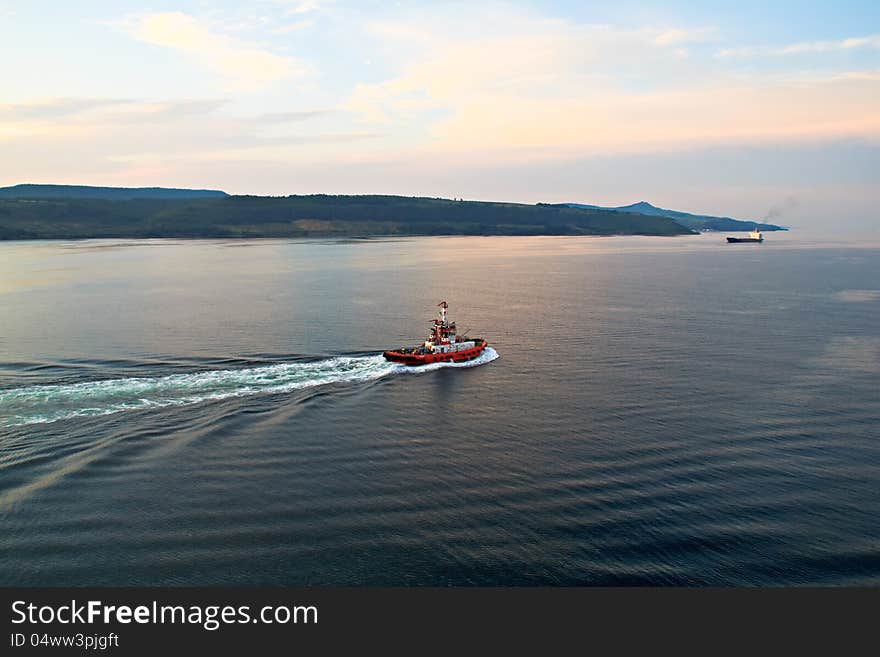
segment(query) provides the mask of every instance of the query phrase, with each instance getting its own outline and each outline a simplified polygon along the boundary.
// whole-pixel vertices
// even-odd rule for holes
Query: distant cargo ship
[[[752,231],[750,231],[747,238],[728,237],[726,238],[728,243],[758,243],[763,242],[763,237],[761,232],[756,228]]]
[[[487,347],[487,342],[481,338],[470,338],[458,335],[455,322],[449,322],[447,318],[448,303],[442,300],[438,305],[440,309],[438,317],[432,320],[431,332],[423,344],[413,348],[402,348],[383,352],[386,360],[410,366],[415,366],[438,362],[462,362],[471,360],[481,355]]]

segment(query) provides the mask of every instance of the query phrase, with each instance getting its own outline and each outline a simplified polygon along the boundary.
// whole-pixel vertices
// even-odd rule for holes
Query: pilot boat
[[[444,300],[439,303],[438,317],[433,319],[431,325],[431,330],[426,340],[421,345],[410,348],[402,348],[383,352],[384,359],[410,366],[416,366],[439,362],[463,362],[475,359],[483,353],[487,346],[487,342],[482,338],[471,338],[457,334],[456,324],[448,320],[448,303]]]

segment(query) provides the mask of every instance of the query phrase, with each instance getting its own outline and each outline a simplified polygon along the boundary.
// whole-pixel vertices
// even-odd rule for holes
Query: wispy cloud
[[[231,167],[240,173],[243,180],[253,176],[245,162],[260,161],[267,167],[283,168],[297,162],[305,166],[345,157],[348,153],[372,142],[381,142],[384,134],[341,124],[337,119],[314,124],[310,120],[334,115],[333,109],[322,109],[247,115],[228,110],[226,99],[196,99],[176,101],[65,98],[49,100],[24,101],[0,106],[0,179],[8,181],[33,180],[81,180],[91,175],[93,180],[151,182],[158,184],[175,176],[182,180],[190,180],[213,167]]]
[[[141,123],[150,122],[157,123],[192,117],[204,119],[229,103],[228,99],[194,99],[192,100],[157,101],[144,101],[132,102],[108,109],[94,118],[105,121],[116,123]]]
[[[189,116],[210,114],[229,102],[224,99],[206,99],[161,101],[103,98],[49,98],[11,104],[0,105],[0,118],[7,122],[56,125],[60,127],[74,123],[87,123],[91,121],[113,121],[123,122],[158,121]]]
[[[800,42],[779,46],[747,46],[723,49],[717,52],[718,58],[745,58],[761,56],[782,56],[812,53],[821,53],[846,51],[864,48],[880,49],[880,34],[858,37],[853,37],[840,40],[827,40]]]
[[[259,122],[276,123],[298,122],[330,115],[335,113],[337,110],[327,109],[319,109],[317,110],[293,111],[261,114],[254,119]]]
[[[274,28],[271,30],[273,34],[289,34],[306,30],[313,28],[315,26],[315,22],[309,18],[304,20],[301,20]]]
[[[123,28],[138,40],[177,51],[193,58],[214,70],[224,79],[228,88],[236,90],[256,89],[281,80],[306,76],[313,72],[313,68],[301,60],[289,56],[279,55],[223,34],[217,33],[195,17],[181,12],[148,13],[132,17],[122,23]]]
[[[867,71],[847,71],[839,73],[834,76],[834,79],[841,80],[856,80],[880,82],[880,70],[869,70]]]
[[[413,152],[472,154],[491,160],[501,151],[512,157],[569,157],[579,153],[628,151],[749,140],[880,135],[880,114],[877,110],[877,84],[872,72],[854,71],[821,79],[793,80],[791,75],[757,74],[743,77],[712,58],[687,57],[680,45],[715,38],[707,28],[619,28],[554,20],[538,20],[526,13],[497,12],[494,17],[499,28],[491,35],[454,29],[435,14],[416,20],[387,21],[369,26],[386,45],[397,43],[410,54],[405,67],[385,80],[357,85],[344,106],[367,122],[388,124],[390,131],[421,129],[422,143],[413,145]],[[486,24],[476,17],[456,15],[456,21],[466,26]],[[845,47],[864,47],[862,42],[847,41]],[[431,38],[418,38],[429,31]]]
[[[291,13],[300,14],[313,12],[321,8],[324,3],[319,0],[300,0],[295,3],[291,10]]]
[[[661,30],[655,33],[652,40],[656,45],[665,46],[675,46],[690,43],[697,43],[709,40],[715,32],[713,28],[685,28],[676,28]],[[647,30],[653,33],[655,30]]]
[[[50,98],[34,100],[27,102],[0,105],[0,118],[6,121],[57,120],[73,117],[91,111],[128,104],[133,101],[122,99],[89,98]]]
[[[270,0],[270,2],[278,7],[285,13],[289,15],[303,15],[317,12],[324,9],[333,0]]]

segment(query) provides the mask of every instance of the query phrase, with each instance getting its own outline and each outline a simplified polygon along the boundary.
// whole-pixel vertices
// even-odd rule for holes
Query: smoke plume
[[[794,196],[790,196],[785,199],[782,205],[775,205],[771,207],[763,217],[763,221],[767,222],[768,221],[777,219],[781,217],[785,214],[797,208],[799,204],[797,200]]]

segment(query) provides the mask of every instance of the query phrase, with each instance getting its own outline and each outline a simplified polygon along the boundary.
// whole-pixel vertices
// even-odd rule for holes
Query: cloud
[[[191,100],[168,101],[159,103],[152,104],[150,115],[155,118],[182,117],[182,116],[203,115],[212,113],[228,104],[229,101],[225,99],[197,99]]]
[[[747,140],[758,141],[880,135],[877,80],[867,72],[836,73],[821,79],[768,73],[744,76],[712,58],[690,56],[679,45],[709,38],[713,31],[706,28],[623,28],[541,19],[524,12],[506,11],[507,5],[498,5],[493,13],[456,15],[457,30],[437,13],[372,24],[368,27],[386,47],[398,46],[403,67],[384,80],[356,85],[344,106],[367,123],[386,123],[389,130],[422,136],[410,140],[412,153],[477,157],[496,162],[499,153],[524,159],[570,157],[590,153],[666,149]],[[468,26],[490,22],[495,25],[491,36]]]
[[[782,56],[812,53],[821,53],[845,51],[864,48],[880,49],[880,35],[876,34],[862,37],[853,37],[840,40],[833,40],[801,42],[780,46],[749,46],[724,49],[717,52],[716,56],[720,58],[746,58],[760,56]]]
[[[335,113],[337,110],[327,109],[320,109],[316,110],[294,111],[261,114],[255,118],[256,121],[270,123],[278,123],[297,122],[327,116]]]
[[[279,138],[267,137],[258,138],[255,142],[255,145],[275,145],[298,144],[315,144],[348,143],[379,138],[383,136],[381,133],[361,131],[363,132],[337,133],[328,133],[293,135]]]
[[[89,111],[127,104],[131,100],[119,99],[91,98],[49,98],[20,103],[0,105],[0,118],[9,121],[19,121],[57,119],[69,118]]]
[[[689,43],[702,42],[708,40],[715,30],[708,28],[698,28],[692,29],[674,28],[660,31],[653,36],[653,44],[664,46],[674,46]]]
[[[303,122],[337,115],[333,109],[322,109],[243,115],[227,110],[228,99],[147,100],[84,98],[64,98],[27,101],[0,106],[0,140],[3,156],[0,160],[0,178],[9,182],[25,180],[84,180],[83,176],[97,176],[102,180],[133,180],[161,182],[170,170],[184,176],[196,175],[187,168],[202,167],[209,163],[235,163],[257,159],[282,165],[292,162],[313,163],[328,159],[343,157],[357,145],[380,140],[384,135],[374,131],[353,128],[334,120],[315,126]],[[239,170],[246,176],[246,167]]]
[[[180,125],[192,123],[194,129],[221,120],[213,117],[216,111],[228,103],[226,99],[204,99],[160,101],[104,98],[57,98],[53,99],[38,99],[0,106],[0,138],[7,161],[10,166],[22,165],[28,157],[38,157],[51,161],[57,155],[60,160],[65,147],[73,146],[83,149],[83,162],[91,155],[92,145],[111,134],[117,145],[110,145],[111,149],[138,140],[141,135],[149,135],[159,143],[163,143],[163,128],[173,131]]]
[[[215,33],[196,18],[181,12],[148,13],[132,17],[122,23],[123,29],[140,41],[174,50],[193,58],[217,72],[225,81],[228,88],[238,90],[254,90],[285,79],[303,77],[313,73],[312,68],[301,60],[287,56],[278,55],[222,34]]]
[[[315,24],[314,20],[308,19],[298,21],[272,29],[272,34],[288,34],[305,30],[312,28]]]
[[[834,79],[847,80],[880,81],[880,70],[867,71],[847,71],[839,73],[834,76]]]
[[[116,122],[159,121],[195,115],[204,115],[215,111],[227,104],[227,99],[206,99],[163,101],[149,101],[126,99],[100,98],[53,98],[51,99],[39,99],[12,104],[0,105],[0,119],[7,123],[26,124],[32,126],[43,126],[49,129],[101,121]]]
[[[296,14],[300,14],[313,12],[319,9],[323,3],[319,0],[299,0],[291,10],[291,13]]]

